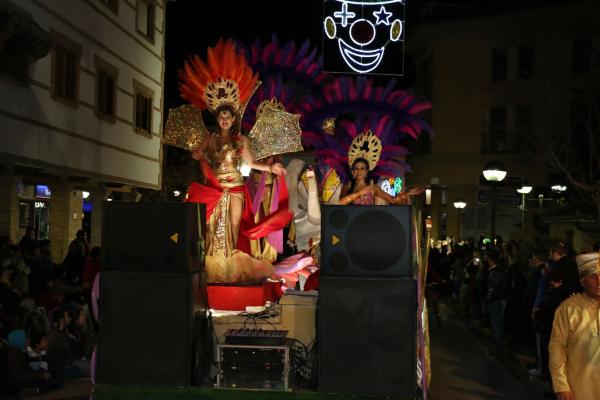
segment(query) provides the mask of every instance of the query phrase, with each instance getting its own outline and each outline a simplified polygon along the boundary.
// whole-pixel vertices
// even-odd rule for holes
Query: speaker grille
[[[400,261],[407,246],[406,239],[406,235],[401,225],[387,213],[379,211],[370,211],[370,212],[356,216],[349,225],[346,232],[346,250],[353,262],[368,271],[383,271],[388,269]]]
[[[331,214],[329,219],[331,226],[337,229],[341,229],[345,227],[348,221],[348,213],[343,209],[338,209],[334,211]]]
[[[388,276],[413,277],[413,261],[411,249],[411,208],[407,206],[356,206],[322,205],[321,256],[321,276]]]

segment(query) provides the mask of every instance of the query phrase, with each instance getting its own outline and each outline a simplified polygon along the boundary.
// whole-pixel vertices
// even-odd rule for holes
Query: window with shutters
[[[52,43],[52,60],[51,77],[52,97],[56,100],[75,107],[78,105],[79,97],[79,78],[80,68],[81,46],[69,39],[65,36],[51,29]]]
[[[152,90],[135,80],[134,81],[134,130],[138,133],[147,136],[152,136],[152,119],[153,99],[154,95]]]
[[[97,56],[95,57],[96,75],[96,114],[98,117],[114,123],[116,119],[116,109],[118,73],[118,69]]]

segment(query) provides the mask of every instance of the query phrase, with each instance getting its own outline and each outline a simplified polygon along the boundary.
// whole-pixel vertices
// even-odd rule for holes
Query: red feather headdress
[[[197,54],[184,64],[184,69],[179,71],[179,89],[182,98],[202,109],[208,108],[213,113],[218,106],[224,104],[231,104],[238,114],[242,114],[248,101],[260,83],[257,74],[254,74],[243,54],[239,53],[233,40],[226,40],[220,39],[214,48],[208,48],[206,63]]]

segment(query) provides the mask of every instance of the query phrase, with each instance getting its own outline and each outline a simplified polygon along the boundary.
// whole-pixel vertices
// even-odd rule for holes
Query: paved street
[[[442,304],[443,326],[441,330],[433,323],[431,329],[431,341],[432,375],[429,396],[430,400],[468,400],[483,399],[487,400],[498,399],[523,400],[542,399],[541,393],[519,381],[505,365],[496,359],[489,356],[487,346],[481,341],[477,339],[463,321],[452,314],[451,310]]]

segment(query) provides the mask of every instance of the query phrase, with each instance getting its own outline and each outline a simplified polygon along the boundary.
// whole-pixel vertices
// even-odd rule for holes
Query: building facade
[[[38,0],[0,0],[0,7],[0,98],[0,236],[8,235],[17,242],[27,227],[34,227],[37,239],[51,239],[54,261],[62,261],[69,242],[82,227],[91,232],[91,245],[100,245],[102,203],[118,194],[121,199],[135,199],[135,188],[159,189],[161,185],[162,149],[161,142],[163,114],[165,6],[163,0],[56,0],[49,2]]]
[[[408,159],[413,171],[409,177],[411,185],[424,185],[431,190],[425,211],[432,219],[432,237],[438,239],[450,236],[456,238],[490,236],[494,222],[495,233],[507,238],[531,237],[535,233],[534,216],[542,210],[544,187],[550,185],[549,171],[536,161],[527,147],[533,144],[525,140],[528,136],[546,130],[569,131],[573,111],[574,85],[589,75],[599,31],[600,5],[596,2],[566,2],[561,5],[524,9],[503,14],[483,15],[436,20],[424,23],[411,35],[408,49],[416,63],[417,78],[415,91],[430,98],[434,106],[428,117],[435,134],[433,140],[422,139]],[[500,160],[507,168],[509,182],[496,189],[496,196],[481,175],[485,164],[491,160]],[[524,179],[534,186],[534,191],[524,197],[514,191]],[[467,206],[464,210],[455,209],[453,202],[459,198],[465,199]],[[492,223],[492,202],[495,197],[496,213]]]

